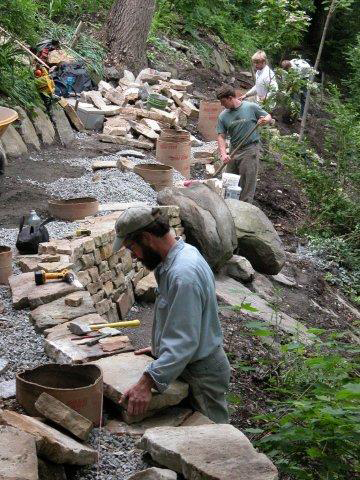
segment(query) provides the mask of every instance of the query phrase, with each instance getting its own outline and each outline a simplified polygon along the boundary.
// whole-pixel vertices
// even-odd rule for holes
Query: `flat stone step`
[[[238,306],[243,302],[252,304],[250,305],[258,310],[254,312],[245,310],[242,312],[248,316],[274,326],[286,333],[296,336],[299,340],[305,344],[312,344],[316,337],[308,331],[304,325],[283,312],[276,312],[269,306],[267,302],[258,295],[252,292],[240,283],[229,277],[216,276],[216,292],[218,300],[232,306]]]
[[[146,431],[140,442],[140,448],[148,452],[156,462],[170,469],[182,474],[188,479],[215,480],[233,480],[237,479],[266,480],[276,480],[278,476],[277,469],[273,464],[264,454],[258,453],[244,434],[231,425],[219,424],[184,427],[163,427],[150,429]]]

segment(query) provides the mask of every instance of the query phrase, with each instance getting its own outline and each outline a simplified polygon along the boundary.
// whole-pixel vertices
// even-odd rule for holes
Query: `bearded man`
[[[117,251],[123,246],[131,251],[133,256],[154,272],[158,287],[153,323],[151,347],[139,350],[134,354],[150,354],[154,359],[136,384],[126,391],[121,399],[123,405],[127,404],[128,415],[141,415],[148,409],[153,389],[161,393],[165,391],[171,382],[179,377],[190,385],[190,400],[192,407],[217,423],[228,423],[229,419],[225,395],[230,379],[230,366],[222,345],[223,339],[218,314],[214,276],[208,264],[196,248],[175,237],[171,231],[168,220],[160,215],[160,209],[146,206],[130,208],[121,214],[115,224],[116,236],[113,249]]]

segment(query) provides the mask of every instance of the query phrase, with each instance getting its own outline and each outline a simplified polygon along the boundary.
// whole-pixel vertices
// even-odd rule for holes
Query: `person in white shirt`
[[[281,68],[288,72],[291,69],[295,70],[300,76],[300,77],[308,82],[312,69],[311,65],[306,61],[302,59],[293,59],[291,60],[283,60],[281,63]],[[300,116],[302,117],[304,109],[306,99],[307,91],[307,87],[305,84],[300,90],[299,94],[300,100],[300,107],[301,105]]]
[[[256,71],[256,79],[254,87],[253,87],[241,97],[241,101],[251,96],[256,95],[256,100],[259,104],[271,98],[278,89],[278,86],[276,81],[275,74],[269,67],[267,63],[267,57],[265,51],[257,51],[252,57],[252,62],[254,67]],[[270,108],[274,108],[274,103]]]

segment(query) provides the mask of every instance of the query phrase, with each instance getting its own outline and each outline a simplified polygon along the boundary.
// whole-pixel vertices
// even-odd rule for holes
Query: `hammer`
[[[81,336],[80,338],[80,342],[78,344],[86,345],[88,346],[92,346],[99,342],[99,340],[103,339],[104,338],[113,336],[117,336],[122,335],[120,331],[114,328],[104,327],[106,328],[99,329],[100,336],[99,334],[95,337],[85,340],[81,340]]]
[[[81,324],[74,321],[69,323],[68,328],[72,334],[79,335],[79,336],[88,334],[88,333],[99,330],[103,328],[134,328],[140,325],[140,320],[133,320],[129,321],[110,323],[99,324],[87,325]]]
[[[35,271],[34,274],[35,285],[41,285],[45,284],[48,280],[59,280],[75,286],[79,288],[83,288],[83,286],[74,273],[67,269],[65,269],[59,272],[54,272],[48,273],[43,270]]]

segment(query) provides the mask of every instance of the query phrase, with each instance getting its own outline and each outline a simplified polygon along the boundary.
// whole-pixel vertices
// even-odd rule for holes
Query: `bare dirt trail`
[[[105,144],[98,141],[91,135],[74,142],[73,148],[64,148],[57,146],[45,148],[39,153],[34,153],[28,158],[9,159],[4,175],[0,176],[0,228],[17,228],[19,224],[19,218],[23,215],[28,215],[30,209],[35,209],[40,216],[47,218],[47,202],[50,197],[37,182],[44,183],[51,183],[61,178],[70,178],[81,177],[85,171],[82,166],[77,167],[64,162],[68,159],[85,158],[91,158],[101,155],[111,154],[119,149],[114,146]]]

